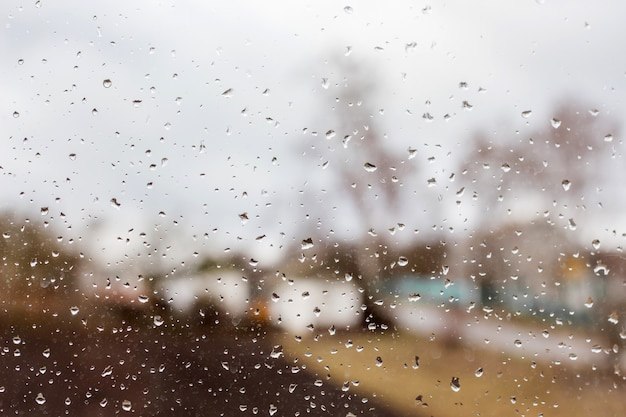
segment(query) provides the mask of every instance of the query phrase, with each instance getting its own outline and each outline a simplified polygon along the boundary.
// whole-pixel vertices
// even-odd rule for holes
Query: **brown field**
[[[626,384],[619,374],[605,370],[581,370],[568,369],[565,364],[542,364],[539,359],[521,359],[474,348],[448,347],[440,343],[408,334],[394,333],[353,332],[322,336],[299,341],[292,336],[281,335],[276,342],[281,343],[288,358],[307,365],[309,371],[316,373],[324,380],[371,398],[375,398],[404,414],[442,417],[453,416],[568,416],[622,416],[626,407]],[[458,378],[459,389],[455,391],[451,387],[452,378]],[[416,367],[415,356],[419,356],[419,367]]]

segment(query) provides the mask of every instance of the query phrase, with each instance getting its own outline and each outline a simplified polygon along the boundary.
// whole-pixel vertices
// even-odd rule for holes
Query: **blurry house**
[[[353,328],[358,327],[362,320],[362,315],[363,296],[356,284],[342,280],[327,280],[320,278],[300,277],[294,279],[282,281],[272,287],[271,300],[268,306],[270,323],[298,335],[317,334],[322,332]]]

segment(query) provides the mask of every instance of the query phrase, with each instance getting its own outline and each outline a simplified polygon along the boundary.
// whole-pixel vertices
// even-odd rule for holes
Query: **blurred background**
[[[504,372],[479,381],[518,392],[498,394],[494,404],[469,396],[475,411],[485,416],[511,412],[582,413],[618,413],[626,359],[622,355],[625,288],[622,114],[626,112],[626,59],[622,55],[621,3],[607,1],[593,7],[582,1],[471,2],[336,3],[230,2],[109,2],[98,6],[80,1],[2,3],[0,141],[0,321],[4,328],[4,381],[22,377],[21,384],[1,386],[2,411],[18,414],[40,410],[81,413],[140,412],[202,415],[202,406],[222,406],[224,415],[295,410],[326,411],[301,397],[257,405],[269,392],[232,387],[233,381],[253,380],[255,353],[282,364],[263,367],[274,376],[296,363],[313,376],[300,386],[336,392],[341,401],[363,407],[349,412],[416,412],[428,402],[441,415],[458,412],[459,378],[445,367],[451,364],[479,379],[475,357],[487,357],[498,366],[512,362]],[[420,393],[375,393],[385,378],[401,378],[384,359],[391,353],[410,371],[421,372],[418,355],[397,353],[424,343],[435,376],[421,381]],[[372,403],[355,396],[324,362],[308,358],[342,357],[357,375],[362,356],[346,356],[359,339],[380,342],[369,367],[346,383]],[[167,380],[186,381],[205,399],[185,398]],[[233,368],[209,352],[228,352],[239,361],[254,360]],[[571,398],[575,391],[578,399],[569,409],[543,397]],[[444,380],[449,397],[426,396]],[[54,403],[46,392],[60,385],[67,391]],[[536,377],[550,379],[559,389],[538,383],[516,384]],[[209,394],[228,391],[227,380],[240,401]],[[56,365],[38,365],[51,357],[50,349],[60,351]],[[176,372],[158,380],[167,361]],[[159,401],[150,384],[169,394]],[[141,344],[160,348],[161,360]],[[371,387],[354,380],[379,381]]]

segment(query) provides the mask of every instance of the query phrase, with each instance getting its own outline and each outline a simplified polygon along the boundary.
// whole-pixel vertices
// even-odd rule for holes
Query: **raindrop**
[[[161,326],[164,322],[163,318],[159,315],[155,315],[153,319],[153,322],[156,327]]]
[[[102,83],[104,88],[110,88],[112,85],[112,81],[110,79],[106,79],[102,81],[104,82]]]
[[[45,358],[49,358],[51,353],[50,349],[48,348],[46,348],[42,353],[42,354]]]
[[[141,303],[147,303],[149,301],[149,297],[145,295],[139,295],[138,297],[138,301]]]
[[[404,256],[400,256],[398,260],[398,265],[401,266],[406,266],[408,263],[408,258]]]
[[[481,377],[483,374],[483,368],[481,367],[475,370],[474,374],[476,377]]]
[[[529,118],[532,114],[532,110],[525,110],[527,111],[523,111],[521,114],[523,118]]]
[[[68,397],[67,396],[64,402],[65,404],[66,405],[68,406],[71,405],[71,399]]]
[[[95,108],[93,108],[92,111],[92,115],[94,115],[94,116],[98,114],[98,110]]]
[[[222,93],[222,96],[229,98],[233,96],[233,90],[234,89],[230,88],[226,90]]]
[[[74,160],[75,160],[77,155],[75,154],[77,153],[70,153],[69,155],[69,159],[73,161]]]
[[[507,163],[503,163],[501,167],[502,171],[507,172],[509,172],[511,169],[510,165]]]
[[[455,392],[457,392],[461,389],[459,379],[458,377],[452,377],[451,380],[450,384],[450,388]]]
[[[47,401],[42,393],[38,393],[36,396],[35,401],[38,403],[36,404],[42,405]]]
[[[414,149],[409,147],[408,150],[408,155],[409,153],[408,159],[412,159],[416,157],[417,153],[417,149]]]
[[[561,184],[562,184],[562,186],[565,191],[569,191],[570,187],[571,187],[571,183],[568,179],[564,179]]]
[[[99,404],[100,404],[100,406],[104,408],[108,404],[108,400],[105,398],[101,400]]]
[[[333,130],[328,130],[325,135],[326,139],[330,139],[329,140],[336,136],[336,132]]]
[[[574,220],[575,219],[570,218],[568,221],[568,228],[571,230],[576,230],[576,224]]]
[[[272,416],[276,414],[278,410],[278,409],[274,404],[270,404],[269,409],[269,415]]]
[[[593,249],[595,250],[599,250],[600,248],[600,241],[598,239],[594,239],[592,242]]]
[[[311,237],[306,239],[302,240],[301,245],[301,249],[304,250],[312,248],[314,245]]]
[[[132,408],[132,404],[130,400],[123,400],[122,403],[122,409],[125,411],[131,411]]]
[[[345,6],[344,8],[344,12],[347,14],[352,14],[353,12],[353,8],[350,6]]]
[[[416,355],[415,358],[415,364],[413,365],[413,369],[418,369],[419,367],[419,356]]]
[[[590,297],[588,297],[585,303],[584,302],[585,307],[589,308],[593,307],[593,305],[594,303],[592,298]]]
[[[13,344],[17,345],[21,344],[22,341],[20,337],[19,336],[15,336],[14,338],[13,336],[12,342],[13,340]]]
[[[611,313],[608,318],[608,321],[613,324],[617,324],[619,321],[619,316],[617,312],[615,311]]]
[[[70,306],[70,311],[71,315],[75,316],[76,315],[79,313],[79,308],[76,306],[72,306],[71,308]]]
[[[560,127],[561,123],[561,120],[554,118],[553,119],[552,117],[551,122],[552,127],[556,129]]]
[[[414,302],[420,300],[421,296],[419,293],[416,293],[409,295],[408,299],[410,302]]]
[[[316,306],[313,310],[314,315],[317,317],[319,317],[321,313],[321,312],[320,308]]]
[[[113,369],[111,365],[107,365],[101,374],[102,377],[106,377],[112,374]]]
[[[578,358],[576,354],[572,353],[569,354],[569,359],[573,361],[577,360],[577,358]]]
[[[517,339],[514,342],[514,346],[518,348],[519,348],[523,345],[522,344],[521,340]]]
[[[368,162],[367,161],[364,165],[364,169],[368,172],[373,172],[377,170],[377,167],[374,165]]]
[[[545,338],[549,338],[550,335],[548,331],[546,330],[545,329],[542,333],[542,336]]]
[[[604,136],[604,141],[607,142],[612,142],[613,140],[613,136],[612,134],[608,134]]]
[[[18,111],[14,111],[13,113],[13,117],[15,118],[19,118],[20,114]]]
[[[377,356],[376,361],[376,366],[380,367],[381,365],[382,367],[383,362],[382,358],[379,356]]]
[[[273,302],[278,302],[280,300],[280,296],[278,294],[274,293],[273,292],[271,298]]]

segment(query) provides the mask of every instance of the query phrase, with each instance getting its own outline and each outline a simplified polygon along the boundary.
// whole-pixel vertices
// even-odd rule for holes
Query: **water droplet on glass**
[[[273,292],[271,298],[273,302],[278,302],[280,300],[280,296],[278,294],[274,293]]]
[[[408,149],[408,155],[409,153],[408,159],[412,159],[416,157],[417,153],[417,149],[409,148]]]
[[[460,389],[460,382],[458,377],[452,377],[451,380],[450,384],[450,388],[455,392],[458,392]]]
[[[331,139],[336,136],[336,132],[333,130],[328,130],[325,135],[326,139],[330,140]]]
[[[75,316],[76,315],[79,313],[79,308],[76,306],[72,306],[74,307],[70,307],[70,311],[71,315]]]
[[[344,8],[344,12],[347,14],[352,14],[353,12],[353,8],[350,6],[345,6]]]
[[[514,342],[514,346],[518,348],[519,348],[523,345],[522,344],[521,340],[517,339]]]
[[[13,113],[13,117],[15,118],[19,118],[20,114],[19,112],[15,111]]]
[[[594,303],[592,298],[590,297],[589,296],[586,300],[585,304],[584,302],[585,307],[589,308],[593,307],[593,305]]]
[[[574,219],[570,218],[569,220],[568,218],[568,228],[571,230],[576,230],[576,226],[577,227],[575,222]]]
[[[98,114],[98,110],[95,108],[93,108],[92,111],[92,115],[94,115],[94,116]]]
[[[509,172],[511,169],[510,165],[507,163],[503,163],[501,167],[502,171],[507,172]]]
[[[483,368],[481,367],[475,370],[474,374],[476,377],[481,377],[483,374]]]
[[[398,260],[398,265],[401,266],[406,266],[408,263],[408,258],[404,256],[400,256]]]
[[[229,88],[223,92],[222,95],[223,96],[227,98],[229,98],[233,96],[233,89],[231,88]]]
[[[604,136],[604,141],[607,142],[612,142],[613,140],[613,136],[612,134],[608,134]]]
[[[376,361],[376,366],[380,367],[381,365],[382,367],[383,362],[382,358],[379,356],[377,356]]]
[[[110,88],[112,85],[112,81],[109,79],[104,79],[102,83],[104,88]]]
[[[51,353],[51,350],[48,348],[46,348],[42,353],[42,354],[45,358],[49,358]]]
[[[36,404],[42,405],[47,401],[42,393],[38,393],[36,396],[35,401],[38,403]]]
[[[74,160],[75,160],[77,155],[75,154],[77,153],[70,153],[69,155],[69,159],[73,161]]]
[[[123,400],[122,403],[122,409],[125,411],[131,411],[132,408],[132,404],[130,400]]]
[[[569,359],[573,361],[577,360],[578,356],[576,354],[572,353],[570,353],[568,357],[569,357]]]
[[[542,333],[542,336],[545,338],[549,338],[550,335],[548,331],[546,330],[545,329]]]
[[[414,302],[420,300],[421,296],[419,293],[416,293],[409,295],[408,299],[410,302]]]
[[[272,416],[276,414],[278,410],[278,409],[274,404],[270,404],[269,409],[269,415]]]
[[[571,183],[568,179],[564,179],[562,182],[562,186],[565,191],[569,191],[570,187],[571,187]]]
[[[164,322],[163,318],[159,315],[155,315],[153,319],[153,322],[155,326],[161,326]]]
[[[613,324],[617,324],[619,321],[619,316],[617,312],[615,311],[611,313],[608,318],[608,321]]]
[[[107,365],[101,374],[102,377],[104,377],[108,376],[112,374],[113,368],[111,365]]]
[[[374,165],[368,162],[367,161],[364,165],[364,169],[368,172],[373,172],[377,170],[377,167]]]
[[[301,245],[301,249],[304,250],[312,248],[314,245],[311,237],[306,239],[302,240]]]
[[[552,127],[556,129],[560,127],[561,123],[561,120],[554,118],[553,119],[552,117],[551,122]]]
[[[145,295],[139,295],[138,297],[138,301],[141,303],[147,303],[149,301],[149,297]]]
[[[525,110],[527,111],[523,111],[521,114],[523,118],[529,118],[532,114],[532,110]]]
[[[105,398],[100,401],[99,405],[104,408],[108,404],[108,400]]]

